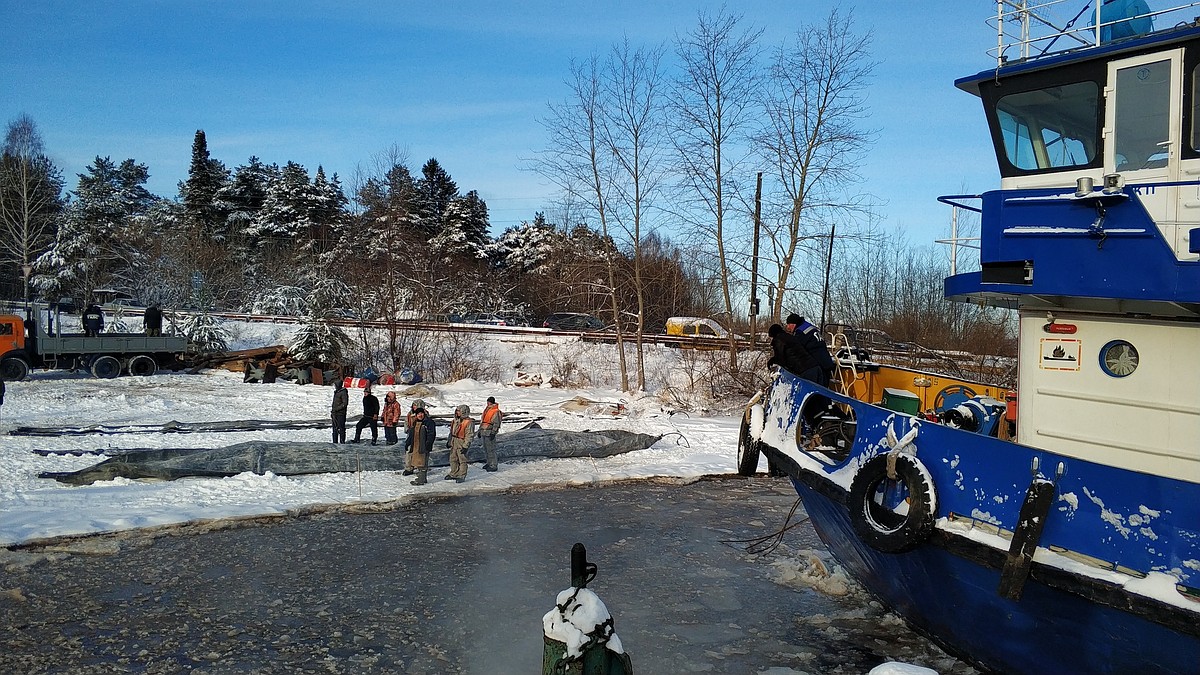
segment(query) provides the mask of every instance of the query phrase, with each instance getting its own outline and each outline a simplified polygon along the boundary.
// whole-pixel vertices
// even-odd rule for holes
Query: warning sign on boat
[[[1039,364],[1041,369],[1067,371],[1080,371],[1081,340],[1075,339],[1044,338],[1040,340],[1040,359]]]

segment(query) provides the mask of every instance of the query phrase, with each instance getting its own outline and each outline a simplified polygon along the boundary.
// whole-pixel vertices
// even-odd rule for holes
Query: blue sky
[[[37,122],[50,155],[64,171],[69,189],[93,157],[132,158],[149,166],[151,191],[171,198],[186,175],[195,130],[205,129],[211,154],[232,169],[253,154],[270,163],[300,162],[312,173],[321,165],[347,182],[355,167],[393,144],[406,150],[413,170],[435,156],[463,191],[477,189],[488,205],[496,231],[528,219],[548,205],[554,189],[521,165],[547,142],[537,119],[565,96],[569,60],[604,52],[625,35],[635,44],[665,43],[695,26],[698,9],[719,10],[721,2],[635,1],[607,2],[479,2],[152,1],[108,0],[104,2],[0,0],[0,24],[7,41],[0,53],[0,124],[26,112]],[[887,4],[876,0],[853,6],[858,28],[873,33],[873,54],[879,64],[867,101],[878,137],[862,171],[867,189],[881,201],[882,223],[908,230],[913,242],[928,242],[948,231],[949,208],[935,202],[937,195],[996,188],[998,181],[978,100],[953,88],[953,79],[987,69],[995,35],[983,22],[995,8],[991,2],[937,1]],[[747,24],[765,28],[764,45],[776,45],[806,22],[823,19],[831,8],[851,5],[823,0],[757,1],[729,5]]]

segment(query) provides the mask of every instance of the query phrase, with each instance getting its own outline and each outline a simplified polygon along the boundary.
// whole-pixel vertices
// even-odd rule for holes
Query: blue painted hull
[[[1200,640],[1122,611],[1090,602],[1078,595],[1057,590],[1030,579],[1019,602],[999,596],[1000,571],[960,557],[929,542],[908,553],[894,554],[881,553],[864,544],[853,531],[845,506],[793,479],[817,533],[847,570],[881,601],[948,650],[980,666],[1000,672],[1039,674],[1055,673],[1156,674],[1200,673]]]

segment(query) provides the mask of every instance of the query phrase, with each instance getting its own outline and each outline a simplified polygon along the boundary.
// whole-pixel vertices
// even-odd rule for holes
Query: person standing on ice
[[[378,437],[378,423],[380,408],[379,401],[373,394],[369,384],[365,387],[362,401],[363,407],[363,413],[361,418],[356,425],[356,433],[352,443],[359,443],[361,440],[361,436],[363,429],[369,426],[371,431],[371,445],[376,445]]]
[[[335,380],[334,387],[335,387],[331,409],[332,425],[332,443],[346,443],[346,421],[349,397],[342,380]]]
[[[415,472],[415,468],[413,464],[411,445],[407,440],[411,435],[413,426],[416,420],[416,414],[419,409],[424,409],[425,405],[423,399],[416,399],[411,403],[410,411],[406,416],[405,421],[406,439],[405,446],[406,450],[405,461],[405,467],[401,475],[411,475]]]
[[[469,405],[460,405],[456,409],[454,418],[447,441],[447,445],[450,449],[450,464],[451,468],[445,479],[453,479],[460,483],[464,482],[468,470],[466,452],[475,434],[475,422],[470,416]]]
[[[436,424],[432,418],[428,416],[425,408],[421,408],[416,411],[412,426],[406,440],[406,447],[410,452],[416,477],[410,484],[415,485],[423,485],[427,484],[428,464],[428,454],[432,448],[436,437]]]
[[[395,445],[398,441],[397,428],[401,415],[401,408],[394,391],[390,391],[386,394],[382,412],[381,419],[383,426],[387,445]]]
[[[498,470],[498,460],[495,442],[495,437],[501,425],[503,416],[494,397],[488,397],[487,404],[482,413],[479,434],[482,439],[486,455],[485,471],[494,472]]]

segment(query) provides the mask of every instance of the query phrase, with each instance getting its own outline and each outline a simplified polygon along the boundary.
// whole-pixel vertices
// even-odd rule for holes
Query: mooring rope
[[[782,543],[784,535],[787,531],[808,521],[809,517],[807,515],[795,522],[790,522],[803,501],[798,497],[788,513],[781,528],[774,532],[763,536],[746,539],[740,539],[718,540],[722,543],[735,548],[740,548],[746,552],[755,555],[767,554],[774,551]],[[742,547],[737,544],[748,544]]]

